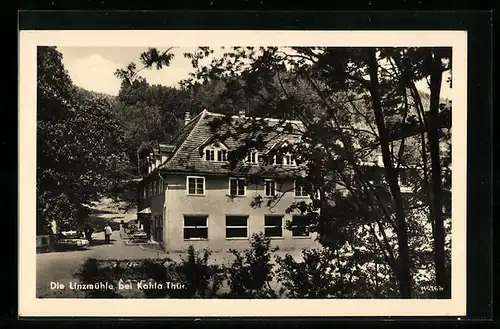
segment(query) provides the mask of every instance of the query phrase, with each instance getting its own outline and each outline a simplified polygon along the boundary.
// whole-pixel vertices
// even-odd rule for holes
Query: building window
[[[268,197],[274,197],[276,194],[276,182],[273,180],[266,179],[265,182],[265,196]]]
[[[245,194],[245,187],[246,189],[245,183],[246,183],[244,178],[230,178],[229,181],[230,196],[244,196]]]
[[[300,180],[295,180],[295,186],[294,190],[295,192],[295,197],[307,197],[308,195],[305,188],[305,182],[304,182]]]
[[[292,237],[309,237],[308,227],[309,227],[310,222],[308,217],[303,215],[294,215],[292,218],[291,228],[292,232]]]
[[[291,155],[287,153],[283,157],[283,163],[284,165],[288,165],[290,166],[294,165],[294,162]]]
[[[206,161],[210,161],[223,162],[228,161],[228,151],[226,147],[219,143],[209,146],[207,146],[204,151],[204,158]]]
[[[226,216],[226,238],[248,238],[248,216]]]
[[[275,155],[274,158],[274,164],[277,165],[282,165],[283,163],[283,157],[279,155]]]
[[[208,240],[208,216],[204,215],[199,216],[195,215],[184,215],[184,240]]]
[[[258,156],[258,152],[254,151],[249,151],[245,160],[246,163],[257,164],[258,162],[259,157]]]
[[[215,161],[215,151],[212,149],[206,149],[205,152],[205,160],[208,161]]]
[[[187,179],[187,191],[188,195],[204,195],[205,193],[205,178],[203,177],[188,176]]]
[[[226,161],[228,161],[227,158],[228,153],[227,150],[220,150],[218,151],[217,152],[217,161],[221,162]]]
[[[264,232],[266,237],[277,238],[282,238],[283,236],[283,216],[281,215],[266,215],[264,219],[265,221],[265,232]]]

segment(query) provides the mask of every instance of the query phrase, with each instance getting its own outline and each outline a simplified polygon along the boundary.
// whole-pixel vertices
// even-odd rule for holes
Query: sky
[[[106,93],[112,95],[118,95],[121,82],[114,74],[117,69],[125,68],[130,62],[134,62],[140,68],[139,58],[141,53],[148,49],[144,47],[61,47],[57,47],[63,56],[63,63],[73,81],[76,85],[92,91]],[[194,50],[194,48],[175,48],[171,51],[176,55],[170,66],[161,70],[154,69],[141,71],[140,75],[146,78],[150,84],[158,84],[168,86],[174,86],[181,80],[187,78],[189,73],[193,70],[189,59],[184,58],[183,53]],[[162,48],[158,47],[159,51],[167,48]]]
[[[63,56],[63,64],[68,71],[74,83],[79,86],[88,90],[114,95],[118,95],[121,82],[114,74],[116,70],[124,68],[131,62],[136,63],[137,67],[142,68],[139,59],[141,53],[148,49],[144,47],[57,47]],[[170,50],[175,56],[171,63],[171,65],[160,70],[154,68],[149,70],[143,70],[139,73],[152,85],[157,84],[167,86],[177,86],[180,80],[186,79],[193,70],[190,59],[184,58],[183,53],[195,51],[195,47],[189,48],[186,47],[182,48],[178,47]],[[451,90],[446,82],[446,75],[443,80],[441,92],[442,97],[452,99],[451,94]],[[425,81],[422,81],[417,84],[417,88],[423,90],[427,90]],[[222,54],[222,50],[216,50],[214,54],[216,56]],[[167,50],[167,47],[157,47],[161,51]]]

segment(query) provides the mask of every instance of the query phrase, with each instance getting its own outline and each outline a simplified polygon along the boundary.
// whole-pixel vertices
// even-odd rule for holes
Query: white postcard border
[[[467,81],[467,33],[463,31],[245,31],[135,31],[21,31],[19,46],[19,193],[19,283],[19,316],[118,316],[125,317],[136,316],[161,317],[178,316],[202,317],[209,316],[418,316],[466,316],[466,209]],[[143,47],[176,45],[180,47],[207,46],[327,46],[453,46],[453,78],[452,155],[453,160],[452,187],[452,298],[448,300],[350,299],[327,299],[315,300],[293,299],[268,300],[170,299],[129,299],[125,300],[105,299],[37,299],[35,294],[36,288],[36,130],[36,49],[38,45],[73,46],[139,46]]]

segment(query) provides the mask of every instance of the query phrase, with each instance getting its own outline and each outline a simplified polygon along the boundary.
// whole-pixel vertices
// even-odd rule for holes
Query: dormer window
[[[291,154],[287,153],[283,155],[275,155],[274,158],[273,164],[278,165],[294,166],[295,164],[295,162],[292,157]]]
[[[254,164],[258,164],[259,160],[258,152],[251,150],[253,151],[249,151],[246,158],[245,157],[245,162],[247,163]]]
[[[228,150],[224,145],[220,143],[216,143],[209,146],[205,147],[203,154],[205,162],[206,161],[219,162],[223,162],[228,161]]]
[[[290,145],[285,141],[280,144],[276,144],[271,148],[282,149],[283,154],[277,154],[273,156],[273,164],[276,165],[295,166],[296,164],[292,156],[289,152],[284,153],[284,149],[288,147]],[[278,153],[280,153],[279,150]]]
[[[205,152],[205,160],[208,161],[215,161],[215,150],[211,149],[206,149]]]
[[[226,150],[218,150],[217,155],[217,161],[221,161],[220,162],[224,161],[228,161],[227,159],[228,155],[228,151]]]

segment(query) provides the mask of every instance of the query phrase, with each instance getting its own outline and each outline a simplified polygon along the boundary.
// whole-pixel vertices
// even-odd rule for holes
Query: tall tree
[[[109,98],[83,92],[75,87],[63,65],[61,53],[54,47],[38,47],[37,52],[37,197],[37,225],[39,233],[46,233],[50,222],[55,221],[60,229],[77,228],[86,219],[88,212],[86,205],[99,199],[100,195],[108,188],[109,174],[112,170],[123,158],[122,131],[112,110],[112,105]]]
[[[423,48],[398,49],[390,53],[390,58],[398,68],[405,79],[404,83],[410,91],[419,113],[423,152],[425,157],[427,152],[430,157],[430,170],[425,169],[425,184],[429,201],[430,211],[430,219],[432,223],[436,277],[437,295],[441,298],[451,298],[451,283],[449,270],[446,265],[445,244],[446,235],[444,222],[443,201],[445,197],[443,190],[445,186],[450,185],[446,181],[449,174],[449,166],[451,162],[451,157],[446,151],[450,141],[449,132],[451,128],[451,105],[443,102],[441,95],[441,87],[443,83],[443,74],[451,69],[451,48]],[[423,98],[416,87],[416,81],[426,78],[430,92],[428,104],[424,104]],[[451,78],[448,82],[451,87]]]

